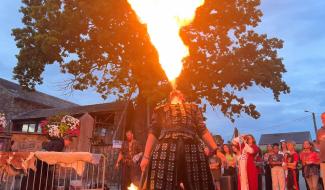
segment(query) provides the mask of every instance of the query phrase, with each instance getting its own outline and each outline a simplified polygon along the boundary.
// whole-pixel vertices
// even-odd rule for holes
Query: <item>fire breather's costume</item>
[[[153,151],[153,154],[150,160],[147,184],[147,189],[164,189],[169,190],[180,189],[180,183],[183,183],[186,190],[210,190],[214,189],[213,182],[208,163],[208,159],[205,155],[201,144],[198,137],[200,137],[207,131],[202,114],[197,105],[193,104],[166,104],[155,109],[153,114],[151,127],[149,133],[153,134],[159,141]]]

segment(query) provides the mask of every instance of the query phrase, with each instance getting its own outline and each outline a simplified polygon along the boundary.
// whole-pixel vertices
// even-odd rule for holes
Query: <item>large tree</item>
[[[151,42],[145,26],[139,22],[136,15],[126,0],[23,0],[24,5],[21,9],[24,27],[12,30],[20,52],[17,56],[18,63],[14,70],[14,78],[18,80],[22,86],[31,89],[43,81],[42,74],[47,64],[59,64],[62,72],[72,74],[70,84],[73,89],[83,90],[94,86],[104,99],[111,95],[116,95],[121,98],[125,98],[132,92],[136,92],[138,96],[156,103],[164,100],[171,88],[161,67],[158,62],[158,55]],[[253,103],[248,103],[237,93],[253,86],[258,86],[271,90],[277,102],[281,93],[289,93],[289,88],[282,78],[282,74],[286,71],[282,62],[277,53],[278,49],[282,48],[283,41],[276,38],[268,38],[266,34],[257,34],[256,28],[261,19],[260,0],[205,0],[205,4],[197,9],[194,21],[180,31],[181,38],[189,47],[190,55],[184,59],[184,68],[178,80],[178,88],[183,91],[190,101],[206,102],[215,107],[219,106],[224,115],[232,119],[244,112],[254,118],[258,118],[260,114]]]

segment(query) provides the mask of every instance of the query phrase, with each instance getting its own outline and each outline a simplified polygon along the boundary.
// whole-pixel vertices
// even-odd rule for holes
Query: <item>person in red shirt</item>
[[[297,152],[295,150],[295,145],[296,145],[294,141],[288,141],[287,143],[287,147],[289,152],[286,159],[286,165],[288,169],[287,184],[287,190],[299,190],[299,170],[297,169],[297,165],[299,160],[299,156]]]
[[[315,151],[312,143],[308,141],[304,141],[303,147],[305,148],[303,150],[300,154],[300,158],[302,162],[303,168],[303,173],[308,185],[309,189],[312,190],[317,190],[318,188],[318,182],[320,175],[319,166],[320,162],[319,153]]]

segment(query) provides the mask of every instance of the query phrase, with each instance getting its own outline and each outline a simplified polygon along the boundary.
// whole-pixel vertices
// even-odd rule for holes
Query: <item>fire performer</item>
[[[203,190],[205,189],[210,190],[214,189],[213,181],[210,171],[208,160],[200,143],[199,136],[211,149],[214,155],[217,151],[217,145],[204,123],[202,113],[196,104],[184,103],[184,96],[179,90],[173,90],[170,94],[170,102],[164,105],[155,108],[153,113],[151,127],[149,131],[148,137],[143,158],[140,165],[143,172],[148,168],[146,189],[165,189],[167,190],[180,189],[180,184],[182,184],[186,190],[198,189]],[[157,140],[159,140],[153,151],[152,157],[151,154],[152,150]]]

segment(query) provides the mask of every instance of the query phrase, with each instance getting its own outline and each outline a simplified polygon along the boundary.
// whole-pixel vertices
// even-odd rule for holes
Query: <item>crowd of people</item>
[[[306,184],[306,188],[300,189],[316,190],[323,189],[323,184],[320,175],[320,163],[319,147],[315,142],[305,141],[302,146],[302,150],[297,151],[295,142],[291,140],[281,140],[280,142],[267,145],[266,150],[262,151],[256,144],[255,138],[251,135],[241,135],[227,144],[219,145],[219,149],[216,154],[211,154],[210,149],[206,146],[203,151],[209,159],[209,164],[214,184],[217,190],[221,190],[229,187],[220,187],[221,179],[227,182],[233,189],[244,190],[286,190],[299,190],[299,172],[301,172]],[[121,152],[116,167],[122,160],[123,155],[129,155],[129,150],[132,156],[142,154],[141,148],[137,145],[137,141],[133,137],[133,132],[127,131],[128,142],[132,145],[128,148],[124,147]],[[136,176],[140,174],[132,174],[134,170],[128,166],[123,173],[125,181],[124,183],[124,190],[135,179],[130,179]],[[130,160],[129,162],[132,163],[132,157],[123,160]],[[139,161],[138,158],[135,163]]]
[[[301,189],[314,190],[324,190],[325,168],[325,113],[321,114],[322,127],[318,130],[316,140],[312,142],[307,140],[303,142],[301,149],[299,152],[294,141],[290,140],[283,140],[267,145],[266,150],[262,151],[256,144],[255,138],[251,135],[242,135],[234,139],[230,142],[219,147],[219,151],[222,153],[221,156],[210,156],[210,167],[214,180],[216,188],[221,190],[220,183],[222,179],[229,182],[234,189],[243,190],[259,190],[263,189],[268,190],[297,190]],[[303,179],[300,179],[305,181],[305,187],[299,187],[299,173],[301,172]],[[206,149],[206,156],[210,155],[208,147]],[[264,183],[262,182],[264,176]]]
[[[216,188],[220,190],[224,188],[220,187],[221,180],[228,181],[234,189],[243,190],[259,190],[263,189],[268,190],[299,190],[299,172],[301,172],[306,184],[306,188],[301,189],[316,190],[323,189],[323,184],[320,177],[320,164],[321,164],[318,146],[315,142],[304,141],[301,152],[297,152],[296,143],[291,140],[281,140],[281,142],[269,144],[264,152],[257,146],[254,137],[251,135],[242,135],[241,137],[237,137],[230,143],[221,145],[219,150],[222,154],[222,156],[210,156],[210,167]],[[209,151],[206,147],[205,151],[207,156],[209,155]],[[263,179],[264,176],[264,183],[262,183]]]
[[[184,102],[184,98],[181,92],[176,90],[170,93],[170,101],[163,105],[156,107],[152,115],[152,121],[144,151],[136,148],[132,133],[121,150],[116,166],[117,169],[120,163],[126,166],[136,164],[138,169],[142,171],[141,178],[137,184],[142,189],[193,189],[220,190],[224,189],[253,190],[271,189],[276,190],[299,190],[299,174],[301,170],[308,190],[316,190],[323,189],[323,183],[320,179],[321,176],[325,176],[325,113],[321,116],[323,127],[317,132],[317,140],[314,142],[304,141],[302,150],[298,152],[295,142],[289,139],[274,143],[267,146],[267,150],[263,152],[257,145],[254,136],[250,134],[246,135],[240,135],[227,144],[217,145],[211,134],[205,125],[202,114],[197,105]],[[131,173],[132,167],[128,167],[125,171]],[[131,179],[124,174],[122,177],[128,178],[130,184]],[[129,183],[123,186],[128,187]]]

